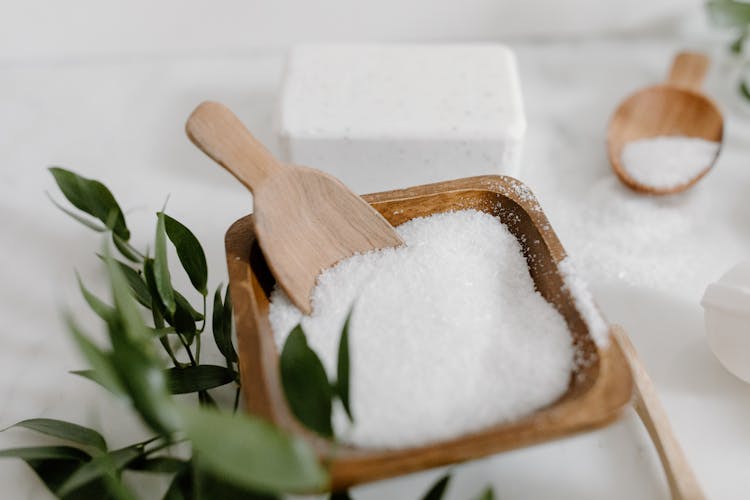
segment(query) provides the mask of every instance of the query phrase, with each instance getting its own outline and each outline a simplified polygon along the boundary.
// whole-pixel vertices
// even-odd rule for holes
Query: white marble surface
[[[223,259],[223,232],[232,221],[250,210],[250,199],[241,187],[193,147],[183,135],[183,122],[195,104],[206,97],[220,100],[235,108],[262,140],[272,141],[270,122],[276,86],[282,69],[283,52],[259,50],[177,57],[152,56],[79,59],[69,62],[7,62],[0,64],[0,210],[2,225],[0,281],[0,427],[34,416],[65,418],[103,430],[113,446],[128,444],[145,433],[120,404],[108,399],[101,390],[65,372],[83,366],[62,326],[59,311],[66,306],[85,320],[89,317],[74,285],[74,267],[97,291],[102,289],[95,252],[99,238],[55,210],[44,197],[44,190],[56,191],[45,166],[59,164],[106,181],[127,211],[136,242],[144,246],[152,237],[153,213],[170,193],[169,212],[188,224],[206,244],[212,285],[227,279]],[[724,67],[711,76],[708,88],[727,112],[726,149],[715,171],[677,206],[677,210],[698,203],[701,217],[682,234],[685,266],[670,280],[652,283],[632,273],[607,274],[605,266],[577,258],[608,318],[626,326],[654,379],[676,431],[710,499],[746,498],[750,483],[746,468],[750,460],[750,387],[729,375],[712,356],[705,340],[699,299],[704,285],[746,254],[750,243],[750,208],[746,194],[750,186],[750,117],[736,112]],[[516,44],[529,124],[522,177],[535,191],[572,257],[592,255],[590,242],[606,246],[607,242],[582,232],[576,222],[602,203],[616,202],[591,195],[591,187],[612,182],[604,150],[606,119],[618,100],[631,90],[662,78],[672,53],[681,45],[675,41],[611,41]],[[490,482],[502,499],[666,499],[667,487],[649,439],[630,410],[622,420],[603,430],[458,466],[448,499],[470,498]],[[359,488],[353,492],[357,499],[416,498],[442,471],[432,471]],[[49,496],[22,462],[0,460],[2,498],[45,498]],[[1,447],[44,441],[22,430],[0,434]],[[155,498],[162,482],[138,479],[136,486],[145,497]]]

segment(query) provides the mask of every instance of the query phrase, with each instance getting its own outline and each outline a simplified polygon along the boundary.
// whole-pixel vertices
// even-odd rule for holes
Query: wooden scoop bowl
[[[335,178],[323,172],[305,167],[281,165],[261,143],[257,141],[234,114],[221,103],[205,102],[196,108],[187,121],[186,131],[193,143],[232,174],[253,193],[254,230],[271,271],[292,302],[306,314],[311,314],[310,294],[321,271],[354,254],[403,244],[402,240],[386,219]]]
[[[516,421],[499,423],[481,431],[424,446],[395,449],[370,449],[337,444],[314,435],[297,422],[287,405],[279,376],[279,354],[268,318],[269,298],[275,284],[265,253],[258,244],[256,215],[241,218],[228,231],[226,237],[227,259],[239,351],[242,388],[248,410],[293,433],[303,436],[312,443],[324,463],[329,465],[332,490],[447,464],[455,463],[558,438],[605,425],[617,418],[630,401],[633,385],[627,362],[619,345],[613,338],[607,346],[599,346],[593,341],[582,315],[565,285],[557,266],[565,257],[565,253],[535,198],[523,184],[509,177],[483,176],[364,196],[366,200],[392,224],[397,225],[414,218],[452,210],[475,209],[494,215],[509,227],[523,247],[529,271],[539,293],[560,311],[568,326],[581,359],[586,360],[571,375],[567,392],[552,404]]]
[[[629,142],[641,139],[662,136],[683,136],[700,138],[715,142],[721,143],[723,136],[723,118],[718,108],[711,99],[699,92],[708,67],[709,61],[706,56],[698,53],[682,52],[675,57],[666,83],[645,88],[629,96],[614,112],[609,123],[607,138],[609,161],[615,173],[624,184],[635,191],[655,195],[671,194],[683,191],[694,185],[710,170],[718,155],[699,174],[680,185],[667,188],[647,185],[639,182],[631,177],[621,163],[622,148]]]

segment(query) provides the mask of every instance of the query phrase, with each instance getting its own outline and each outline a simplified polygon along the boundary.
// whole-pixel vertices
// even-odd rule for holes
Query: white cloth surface
[[[377,41],[382,42],[495,40],[516,37],[542,38],[595,36],[607,33],[630,34],[648,31],[655,33],[674,31],[684,19],[701,11],[702,0],[541,0],[381,0],[377,1],[319,0],[312,2],[297,0],[159,0],[113,0],[106,2],[98,0],[26,0],[0,2],[0,59],[26,60],[30,57],[47,60],[75,57],[110,57],[114,54],[131,54],[209,55],[217,50],[235,52],[250,47],[285,46],[301,42],[328,42]]]
[[[207,248],[211,286],[226,280],[222,235],[230,223],[250,210],[251,199],[240,185],[190,144],[183,132],[184,119],[203,98],[221,100],[237,111],[259,138],[273,145],[271,118],[284,52],[260,50],[238,54],[87,60],[68,62],[0,65],[0,206],[2,225],[0,280],[0,427],[36,416],[64,418],[102,430],[114,446],[130,444],[145,432],[121,404],[110,399],[98,387],[65,372],[83,367],[62,325],[60,310],[68,308],[85,323],[92,323],[75,285],[74,268],[95,291],[104,291],[95,252],[100,238],[56,210],[44,196],[45,189],[61,199],[45,166],[63,165],[108,184],[127,212],[136,244],[142,248],[151,240],[155,215],[169,193],[168,212],[191,227]],[[750,210],[746,194],[749,186],[750,120],[736,111],[726,74],[718,70],[707,85],[726,110],[727,122],[725,151],[716,169],[695,190],[715,201],[714,227],[687,237],[695,243],[718,236],[714,253],[692,270],[688,282],[659,287],[635,286],[616,276],[603,276],[579,260],[579,268],[591,279],[596,298],[609,320],[626,326],[653,377],[676,432],[710,499],[743,499],[750,489],[746,466],[750,461],[750,388],[726,372],[712,356],[705,339],[699,299],[704,286],[744,256],[750,242]],[[630,91],[663,78],[677,42],[588,41],[551,44],[516,44],[529,125],[522,178],[531,186],[573,258],[583,242],[570,217],[592,183],[611,178],[604,147],[605,129],[610,110]],[[470,498],[491,483],[502,499],[666,499],[667,485],[648,437],[631,410],[622,420],[602,430],[457,466],[448,499]],[[353,491],[357,499],[417,498],[443,470],[437,470],[361,487]],[[22,462],[2,459],[0,466],[1,497],[17,499],[50,497]],[[12,430],[0,435],[0,447],[46,442],[29,432]],[[135,487],[146,497],[155,498],[164,481],[139,478]]]

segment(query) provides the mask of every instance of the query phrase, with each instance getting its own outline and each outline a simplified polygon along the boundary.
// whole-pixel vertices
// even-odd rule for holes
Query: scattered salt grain
[[[633,286],[665,291],[698,300],[703,292],[709,269],[720,275],[722,261],[715,258],[717,241],[721,241],[725,251],[740,256],[750,242],[740,223],[725,229],[715,224],[716,217],[727,211],[723,198],[710,191],[699,187],[674,196],[652,197],[633,192],[612,175],[607,175],[597,181],[593,181],[587,191],[547,212],[569,255],[574,256],[580,273],[586,282],[601,285],[627,284]]]
[[[519,242],[496,217],[473,210],[462,210],[410,221],[396,228],[408,245],[354,256],[321,273],[312,297],[313,315],[304,317],[278,288],[272,295],[269,316],[277,344],[281,347],[291,329],[301,321],[311,347],[317,352],[330,376],[334,377],[339,334],[351,305],[355,304],[350,326],[351,400],[355,424],[350,423],[339,405],[334,410],[334,426],[338,437],[345,442],[365,447],[394,448],[419,445],[476,431],[496,423],[516,419],[556,400],[568,389],[575,352],[566,323],[558,311],[536,291]]]
[[[644,185],[667,189],[686,184],[714,162],[720,147],[719,143],[699,138],[680,136],[659,136],[657,137],[638,140],[627,143],[623,149],[621,157],[622,165],[632,179]]]

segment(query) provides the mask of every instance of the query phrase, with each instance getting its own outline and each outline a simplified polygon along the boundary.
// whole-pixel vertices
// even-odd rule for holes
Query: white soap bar
[[[526,126],[519,79],[514,55],[510,49],[499,44],[427,45],[306,45],[295,47],[290,54],[278,109],[277,126],[283,158],[288,162],[318,168],[333,174],[357,192],[370,192],[482,174],[519,175],[521,149]]]

